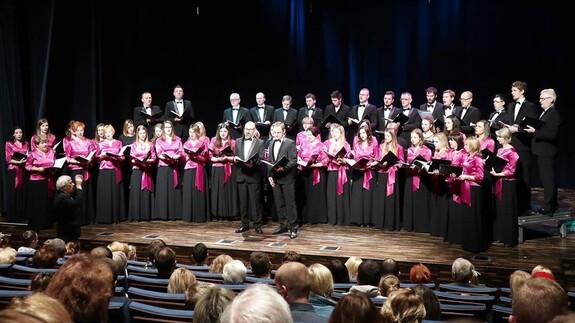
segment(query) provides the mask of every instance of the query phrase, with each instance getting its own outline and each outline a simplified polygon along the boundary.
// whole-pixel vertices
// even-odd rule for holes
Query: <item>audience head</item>
[[[251,285],[234,298],[232,302],[224,311],[219,322],[226,323],[293,323],[291,312],[288,304],[271,285],[257,283]]]
[[[111,259],[113,258],[113,254],[111,250],[106,247],[102,246],[100,246],[93,248],[90,252],[90,256],[94,257],[95,258],[107,258]]]
[[[418,284],[411,288],[415,291],[415,292],[422,300],[425,308],[426,314],[424,319],[429,320],[433,320],[437,321],[441,320],[441,315],[442,313],[439,299],[433,290],[426,285]]]
[[[128,260],[136,260],[137,258],[137,247],[134,245],[128,244],[129,253],[126,255]]]
[[[381,314],[385,322],[392,322],[413,323],[420,322],[424,319],[426,312],[422,299],[415,293],[415,291],[409,288],[402,288],[390,294],[387,300],[381,308]]]
[[[457,258],[452,265],[452,276],[455,282],[462,283],[469,283],[472,279],[474,275],[474,271],[475,269],[472,263],[466,259],[462,258]]]
[[[329,318],[329,323],[364,323],[371,322],[376,323],[383,322],[382,318],[375,305],[364,293],[351,293],[343,296],[336,304]]]
[[[127,256],[130,251],[127,243],[120,242],[118,241],[114,241],[107,246],[112,252],[119,251],[123,252],[123,253]]]
[[[271,262],[267,253],[258,251],[255,251],[250,254],[250,264],[252,272],[255,277],[262,278],[270,278]]]
[[[532,278],[525,281],[514,293],[512,299],[512,310],[513,314],[509,317],[509,322],[514,323],[530,323],[547,322],[559,315],[567,314],[569,310],[569,300],[567,294],[561,286],[552,280],[543,278]]]
[[[221,254],[216,257],[213,261],[210,268],[209,272],[214,273],[223,273],[223,267],[229,262],[233,260],[234,259],[230,256],[226,254]]]
[[[285,253],[282,260],[282,263],[291,262],[298,262],[302,263],[303,261],[302,256],[297,252],[293,250],[289,250],[285,252]]]
[[[112,252],[113,256],[112,259],[115,264],[116,270],[115,269],[115,274],[116,276],[121,275],[125,275],[125,271],[127,267],[127,258],[124,252],[120,251],[114,251]]]
[[[386,275],[390,274],[395,276],[399,278],[401,274],[401,273],[399,269],[399,265],[394,259],[390,258],[387,258],[381,261],[382,271],[382,275]]]
[[[299,262],[295,262],[291,262],[283,263],[278,269],[275,275],[275,284],[277,292],[289,303],[308,303],[309,294],[311,286],[311,278],[306,266]]]
[[[398,278],[396,276],[392,275],[385,275],[387,276],[383,276],[380,280],[379,285],[380,294],[387,297],[393,292],[399,289],[400,287],[400,282]]]
[[[34,273],[31,277],[31,282],[29,288],[30,291],[37,292],[41,292],[45,291],[51,281],[54,274],[55,273],[43,272],[36,272],[38,273]]]
[[[167,290],[168,293],[180,294],[184,294],[191,285],[196,283],[196,277],[192,271],[186,268],[176,268],[170,276],[168,285]]]
[[[158,271],[158,277],[165,278],[169,278],[176,267],[176,253],[169,247],[165,247],[156,252],[156,253],[154,262],[155,266]]]
[[[17,255],[17,251],[13,248],[9,247],[4,247],[0,248],[0,264],[13,264]]]
[[[208,289],[198,300],[196,304],[193,316],[193,323],[213,323],[220,322],[221,315],[224,311],[231,303],[236,295],[232,290],[215,285]]]
[[[553,273],[550,269],[546,267],[541,265],[538,265],[533,268],[531,273],[532,277],[537,277],[546,278],[555,281],[555,279]]]
[[[213,283],[203,282],[197,281],[189,286],[185,292],[185,305],[186,309],[191,310],[195,310],[195,305],[202,296],[204,294],[213,287],[216,287],[217,285]]]
[[[17,297],[12,300],[7,308],[10,310],[29,315],[38,319],[45,323],[72,323],[73,321],[70,315],[64,306],[57,300],[42,293],[33,293],[24,297]],[[14,320],[12,321],[5,319],[0,314],[0,322],[28,322],[24,320]]]
[[[349,273],[346,266],[338,259],[331,259],[327,265],[327,267],[330,271],[332,274],[334,283],[348,283],[350,282]]]
[[[510,294],[512,295],[513,294],[513,290],[517,290],[526,280],[532,278],[531,274],[527,272],[520,270],[516,270],[510,275],[509,280]]]
[[[166,247],[167,246],[165,242],[161,239],[153,239],[147,247],[147,253],[148,261],[153,263],[154,262],[156,253],[161,249]]]
[[[93,258],[82,254],[78,254],[69,258],[55,274],[45,293],[50,296],[60,301],[71,315],[74,321],[92,322],[101,321],[107,321],[107,316],[108,304],[114,292],[114,276],[111,268],[99,258]]]
[[[355,256],[351,256],[346,260],[345,265],[347,268],[350,279],[354,279],[357,277],[357,273],[359,265],[360,265],[363,260],[359,257]]]
[[[243,262],[239,260],[232,260],[225,264],[223,268],[222,275],[223,280],[225,284],[243,284],[247,273],[247,269]]]
[[[32,263],[35,268],[53,268],[56,266],[58,259],[58,255],[56,251],[52,245],[48,245],[44,244],[36,251],[32,257]]]
[[[431,282],[432,276],[430,270],[424,265],[420,263],[412,266],[410,270],[410,282],[413,283],[427,283]]]
[[[198,243],[192,247],[192,257],[195,263],[195,265],[201,265],[205,264],[208,258],[208,250],[207,246],[203,243],[199,242],[201,243]]]
[[[1,233],[0,234],[0,248],[3,248],[10,247],[10,240],[8,236]]]
[[[38,241],[38,235],[36,231],[32,230],[26,230],[22,235],[23,243],[21,244],[25,247],[33,248],[33,249],[37,247]]]
[[[316,294],[327,298],[331,298],[331,295],[334,289],[333,277],[329,269],[325,266],[316,262],[308,267],[308,271],[310,275],[311,283],[310,291]]]
[[[66,251],[65,255],[67,256],[70,256],[79,253],[81,250],[81,246],[79,241],[70,241],[66,243]]]
[[[53,238],[55,239],[50,239],[45,242],[45,244],[51,244],[54,248],[56,251],[59,258],[63,258],[65,256],[66,252],[66,245],[65,241],[59,238]]]
[[[365,285],[378,286],[380,279],[382,275],[382,265],[378,262],[371,260],[365,260],[359,265],[358,269],[357,280],[358,285]]]

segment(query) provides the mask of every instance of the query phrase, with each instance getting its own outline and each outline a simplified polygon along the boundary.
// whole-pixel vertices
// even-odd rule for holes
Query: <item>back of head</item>
[[[332,274],[334,283],[349,283],[350,281],[349,273],[346,266],[338,259],[333,259],[327,264],[327,268],[329,269]]]
[[[333,277],[329,269],[325,266],[318,263],[316,263],[309,266],[308,270],[310,277],[311,284],[310,291],[318,295],[323,296],[327,298],[331,298],[331,294],[334,289]]]
[[[167,293],[184,294],[190,285],[196,283],[196,277],[192,271],[186,268],[176,268],[170,276],[168,285],[167,289]]]
[[[44,244],[49,244],[53,246],[57,253],[58,257],[62,258],[65,256],[66,250],[66,245],[65,241],[59,238],[53,238],[55,239],[46,240],[48,241]],[[50,241],[50,243],[47,242]]]
[[[510,275],[509,280],[510,293],[512,296],[514,290],[518,289],[526,280],[532,278],[531,274],[521,270],[516,270]]]
[[[269,277],[271,268],[270,267],[270,261],[269,257],[267,253],[258,251],[255,251],[250,254],[250,264],[252,272],[255,277]]]
[[[207,260],[208,254],[208,250],[207,246],[203,243],[200,242],[193,246],[192,251],[192,257],[196,265],[203,264]]]
[[[257,283],[251,285],[237,296],[234,299],[230,305],[226,308],[221,317],[220,322],[225,323],[293,323],[291,312],[288,304],[277,292],[271,285]]]
[[[244,282],[247,273],[247,269],[243,263],[239,260],[233,260],[224,265],[222,277],[225,284],[240,284]]]
[[[53,273],[43,272],[39,272],[34,274],[31,276],[31,284],[30,282],[29,290],[35,292],[40,292],[45,291],[51,281],[54,274]]]
[[[113,258],[113,254],[111,250],[106,247],[102,246],[100,246],[93,248],[90,252],[90,256],[96,258],[104,257],[107,258],[111,259]]]
[[[118,270],[114,273],[117,275],[124,275],[127,267],[127,258],[126,254],[122,251],[114,251],[112,252],[113,256],[112,259],[116,265],[117,269]]]
[[[567,294],[561,286],[554,281],[544,278],[532,278],[527,280],[514,292],[512,300],[512,307],[514,322],[521,323],[528,323],[547,322],[557,315],[567,314],[569,309],[569,302]]]
[[[176,253],[169,247],[165,247],[156,252],[154,262],[155,266],[158,271],[158,277],[169,278],[174,270],[176,266]]]
[[[395,322],[410,323],[421,322],[426,315],[426,311],[422,300],[411,288],[403,288],[391,293],[381,309],[381,314],[383,317],[385,322]]]
[[[462,283],[469,283],[473,276],[473,272],[475,269],[472,263],[466,259],[462,258],[457,258],[452,265],[452,275],[455,282]]]
[[[276,286],[281,288],[280,294],[290,303],[295,302],[307,302],[309,295],[311,284],[310,276],[306,266],[298,262],[288,262],[281,265],[276,272],[275,277]]]
[[[383,296],[388,296],[393,292],[399,289],[400,285],[400,281],[399,280],[396,276],[392,275],[387,275],[382,277],[379,283],[380,294]]]
[[[11,323],[46,323],[48,322],[33,314],[26,313],[11,309],[5,309],[0,311],[0,322]],[[70,322],[72,321],[67,321]]]
[[[374,303],[363,293],[351,293],[345,295],[338,301],[329,318],[329,323],[353,323],[382,322],[381,317]]]
[[[4,248],[0,248],[0,264],[13,264],[17,255],[17,251],[13,248],[9,247],[2,247]]]
[[[426,312],[425,320],[434,320],[438,321],[441,320],[441,315],[442,313],[439,299],[433,290],[426,285],[418,284],[411,288],[414,290],[417,295],[419,295],[423,302]]]
[[[232,290],[218,286],[214,286],[208,290],[200,297],[195,306],[193,321],[196,323],[211,323],[220,321],[220,316],[231,303],[236,295]]]
[[[11,302],[8,308],[16,311],[34,316],[46,323],[71,323],[72,319],[70,315],[59,301],[42,293],[34,293],[27,296],[14,298]],[[6,320],[0,319],[1,322],[10,322]]]
[[[202,296],[205,293],[213,287],[216,287],[217,285],[213,283],[201,282],[197,281],[190,285],[185,292],[185,299],[186,309],[194,310],[195,306],[197,302]]]
[[[37,244],[38,240],[38,235],[36,231],[32,230],[28,230],[23,233],[22,237],[23,241],[22,244],[24,247],[35,248]]]
[[[233,260],[234,259],[230,256],[226,254],[222,254],[220,255],[219,255],[214,259],[212,263],[209,271],[213,273],[222,273],[223,271],[224,265]]]
[[[410,282],[413,283],[427,283],[431,282],[431,273],[429,269],[424,265],[420,263],[421,264],[416,264],[411,267],[410,272]]]
[[[359,265],[358,270],[357,281],[358,285],[365,285],[378,286],[380,279],[382,275],[382,268],[381,264],[375,261],[371,260],[365,260]]]
[[[357,273],[359,265],[360,265],[363,260],[359,257],[355,256],[351,256],[346,260],[345,265],[347,268],[349,277],[353,279],[357,277]]]
[[[289,262],[303,262],[303,260],[300,254],[297,252],[293,250],[290,250],[286,251],[282,260],[282,263]]]
[[[165,242],[161,239],[153,239],[147,247],[147,253],[148,261],[153,262],[154,262],[156,253],[161,249],[167,246]]]
[[[57,252],[52,245],[47,245],[45,244],[36,251],[32,257],[32,263],[34,267],[39,268],[54,268],[56,265],[59,258]]]
[[[107,314],[108,304],[114,292],[113,273],[109,265],[105,264],[98,258],[92,258],[82,254],[78,254],[73,256],[66,261],[54,276],[45,293],[50,296],[60,301],[71,315],[74,321],[82,321],[86,322],[101,321],[107,321]]]
[[[399,266],[399,265],[394,259],[390,258],[387,258],[381,261],[382,271],[381,275],[388,275],[390,274],[395,276],[399,278],[400,273]]]

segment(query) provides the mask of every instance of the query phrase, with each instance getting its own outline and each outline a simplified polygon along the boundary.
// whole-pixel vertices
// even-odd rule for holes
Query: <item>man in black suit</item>
[[[273,106],[265,104],[266,98],[263,92],[258,92],[256,95],[256,103],[258,104],[250,109],[250,113],[252,121],[255,122],[256,128],[259,133],[259,138],[265,142],[269,137],[269,132],[272,121],[275,108]]]
[[[391,123],[391,117],[393,111],[399,109],[393,105],[395,95],[393,91],[386,91],[383,98],[383,106],[378,108],[376,111],[377,119],[377,131],[385,131],[389,123]],[[401,111],[396,111],[395,116],[396,114]],[[383,139],[383,136],[378,136],[382,139]]]
[[[298,130],[297,117],[298,119],[298,113],[295,109],[291,108],[292,101],[292,97],[288,95],[284,95],[282,98],[282,108],[275,109],[273,118],[272,123],[278,122],[282,122],[286,126],[285,131],[287,137],[293,140],[296,138]]]
[[[256,233],[261,234],[262,216],[262,188],[263,184],[262,177],[262,173],[260,170],[260,161],[264,156],[264,144],[263,140],[253,137],[256,127],[254,122],[250,121],[244,125],[244,137],[237,139],[235,149],[236,179],[238,190],[240,209],[240,213],[242,225],[236,229],[235,233],[241,233],[249,230],[250,215],[253,216],[254,228]]]
[[[460,99],[461,103],[461,109],[456,110],[455,114],[463,121],[461,127],[461,131],[467,136],[471,136],[475,134],[475,126],[481,118],[481,114],[479,109],[471,105],[473,99],[473,95],[471,91],[464,91],[461,95]]]
[[[506,101],[505,97],[501,94],[497,94],[494,96],[493,103],[494,109],[495,111],[491,113],[488,119],[490,128],[491,135],[494,140],[496,139],[496,131],[502,128],[501,123],[506,123],[508,120],[508,116],[505,107]],[[495,145],[500,146],[497,141]]]
[[[512,144],[519,156],[516,173],[517,178],[518,204],[518,212],[521,214],[531,209],[531,182],[530,178],[531,164],[531,149],[532,135],[521,128],[516,126],[527,116],[538,118],[536,104],[525,99],[525,93],[527,86],[525,82],[517,81],[512,84],[511,93],[514,101],[509,104],[507,109],[508,119],[506,123],[512,126],[508,127],[512,133]]]
[[[341,125],[343,125],[344,129],[347,133],[349,128],[348,119],[351,113],[351,107],[350,107],[342,102],[342,95],[339,90],[335,90],[330,94],[330,98],[332,103],[325,107],[324,112],[324,118],[328,117],[329,115],[333,115],[339,120]],[[329,138],[329,134],[331,123],[326,123],[320,128],[322,135],[322,140],[326,140]]]
[[[82,216],[82,202],[84,198],[84,191],[82,188],[83,179],[82,175],[77,174],[72,182],[71,176],[63,175],[58,178],[56,182],[56,187],[57,191],[53,203],[53,210],[56,222],[56,236],[66,242],[78,240],[80,236],[81,232],[80,220]]]
[[[443,104],[437,101],[438,93],[437,88],[433,87],[428,87],[425,92],[426,94],[426,103],[420,105],[420,110],[424,111],[431,112],[434,120],[442,118],[443,112]]]
[[[350,117],[358,121],[357,123],[349,118],[348,123],[350,125],[349,130],[346,134],[347,139],[350,144],[353,143],[353,140],[356,135],[358,130],[358,126],[362,120],[367,119],[370,123],[370,129],[373,134],[377,127],[377,107],[374,105],[368,102],[370,95],[370,91],[366,88],[362,88],[359,93],[359,104],[352,107],[351,113]]]
[[[319,126],[323,120],[324,114],[321,108],[316,107],[316,99],[315,94],[309,93],[305,95],[306,106],[299,109],[298,113],[298,117],[299,131],[304,131],[303,127],[302,122],[305,117],[313,118],[314,125]]]
[[[298,236],[298,220],[295,195],[295,182],[297,167],[297,153],[295,141],[286,137],[285,123],[278,121],[273,124],[270,131],[273,141],[269,144],[268,151],[268,160],[274,167],[269,166],[268,178],[274,194],[274,199],[278,216],[279,226],[272,234],[279,234],[284,233],[290,230],[290,238],[293,239]],[[284,157],[287,159],[287,163],[280,165],[275,164]]]
[[[134,125],[136,128],[141,125],[145,126],[148,132],[148,137],[153,139],[154,135],[154,128],[155,124],[163,122],[162,115],[162,109],[158,106],[152,105],[152,96],[150,92],[144,92],[141,96],[142,106],[135,107],[133,115]]]
[[[240,106],[241,99],[239,93],[232,93],[230,96],[231,107],[224,110],[223,117],[223,121],[229,129],[230,135],[232,138],[236,139],[242,136],[243,131],[243,127],[248,121],[252,121],[250,114],[250,112],[247,108]]]
[[[164,120],[171,120],[175,127],[174,132],[177,136],[181,138],[183,143],[186,141],[189,135],[189,127],[195,120],[195,116],[191,101],[183,99],[184,92],[182,86],[176,85],[173,90],[174,100],[167,102],[164,111]]]
[[[557,198],[557,187],[555,171],[556,169],[556,159],[558,144],[558,134],[560,123],[560,117],[558,112],[554,105],[556,98],[556,92],[552,89],[543,89],[540,94],[539,101],[543,110],[538,119],[544,122],[541,128],[536,129],[531,126],[527,126],[526,132],[533,134],[532,147],[532,153],[536,156],[539,172],[539,176],[543,185],[544,195],[543,202],[541,206],[537,211],[542,214],[551,214],[556,211],[558,205]]]
[[[401,113],[408,117],[408,120],[401,125],[399,136],[403,138],[408,142],[410,142],[411,131],[418,128],[421,128],[421,118],[418,111],[411,106],[412,100],[412,95],[408,92],[403,92],[401,95],[401,108],[391,112],[391,119],[395,120],[398,114]]]

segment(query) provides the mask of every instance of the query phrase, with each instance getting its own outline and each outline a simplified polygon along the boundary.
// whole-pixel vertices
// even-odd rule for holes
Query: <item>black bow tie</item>
[[[244,138],[244,141],[252,141],[252,138]]]
[[[403,111],[408,111],[411,109],[409,108],[403,108]]]
[[[313,111],[315,109],[313,108],[308,108],[308,111]]]
[[[238,108],[233,108],[234,111],[238,111],[240,109]]]
[[[275,139],[274,142],[279,143],[281,143],[281,139]]]
[[[366,105],[359,105],[359,107],[366,107]]]
[[[384,107],[384,110],[388,110],[387,111],[391,110],[391,107]]]
[[[427,107],[429,108],[433,108],[433,104],[428,104]]]
[[[521,102],[518,101],[514,104],[518,105],[521,105]]]
[[[181,101],[179,101],[175,103],[179,104],[183,104],[183,102]]]
[[[266,106],[260,106],[257,108],[262,109],[266,108],[264,107]]]

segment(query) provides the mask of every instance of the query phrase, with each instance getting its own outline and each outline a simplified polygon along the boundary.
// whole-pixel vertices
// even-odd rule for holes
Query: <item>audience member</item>
[[[426,315],[426,311],[422,300],[415,292],[415,291],[409,288],[402,288],[390,294],[387,300],[381,308],[381,314],[383,317],[384,322],[391,322],[414,323],[421,322]]]
[[[213,261],[210,268],[209,272],[214,273],[223,273],[223,269],[225,265],[229,262],[233,260],[234,259],[230,256],[226,254],[221,254],[216,257]]]
[[[289,250],[285,252],[285,253],[282,260],[282,263],[291,262],[298,262],[303,263],[303,260],[301,255],[296,251],[292,250]]]
[[[149,266],[155,266],[154,263],[156,253],[161,249],[167,247],[166,243],[161,239],[153,239],[147,247],[147,260],[149,264]]]
[[[381,261],[382,271],[382,275],[388,275],[390,274],[400,278],[401,273],[399,269],[399,265],[394,259],[390,258],[387,258]]]
[[[334,283],[349,283],[350,281],[349,273],[346,266],[338,259],[333,259],[328,263],[327,267],[331,272],[332,274]]]
[[[309,302],[309,298],[311,285],[311,278],[306,266],[299,262],[291,261],[281,265],[278,269],[275,276],[275,281],[276,289],[281,296],[286,300],[289,305],[293,320],[296,322],[312,322],[316,323],[327,322],[328,319],[316,313],[313,307]]]
[[[329,317],[336,303],[331,297],[331,295],[334,289],[333,277],[329,269],[325,266],[316,262],[308,267],[308,271],[310,275],[311,282],[309,302],[313,307],[316,313],[322,316]]]
[[[175,269],[176,267],[176,253],[169,247],[165,247],[156,252],[154,259],[154,265],[158,271],[157,278],[169,278]]]
[[[222,273],[222,277],[225,284],[243,284],[247,273],[247,269],[243,262],[239,260],[232,260],[224,265]]]
[[[192,271],[188,269],[184,268],[176,268],[170,276],[168,285],[167,290],[168,293],[180,294],[184,294],[188,289],[192,285],[196,283],[196,277]]]
[[[533,323],[548,322],[556,316],[569,313],[569,300],[566,292],[560,285],[550,279],[538,278],[533,278],[525,281],[514,293],[512,300],[512,310],[513,314],[509,316],[509,323]]]
[[[192,247],[192,253],[191,255],[194,262],[194,265],[199,266],[207,266],[207,263],[209,254],[207,246],[203,243],[199,242],[201,243],[198,243]]]
[[[548,268],[544,266],[540,265],[538,265],[533,268],[531,273],[532,277],[540,277],[549,279],[555,281],[555,278],[552,271]]]
[[[129,252],[129,247],[127,243],[125,243],[118,241],[114,241],[107,246],[112,252],[119,251],[123,252],[126,256],[130,251]]]
[[[294,323],[292,317],[288,303],[282,298],[274,288],[266,284],[252,284],[245,290],[235,297],[231,304],[226,308],[221,316],[220,321],[222,323]]]
[[[452,265],[452,277],[454,281],[452,284],[464,287],[477,287],[472,282],[474,275],[475,269],[472,263],[466,259],[462,258],[457,258]]]
[[[366,294],[369,297],[375,297],[380,296],[379,289],[379,282],[382,275],[382,267],[380,263],[372,260],[364,260],[358,267],[357,281],[357,285],[352,286],[349,291],[351,293],[355,293],[357,292]]]
[[[531,274],[527,272],[520,270],[516,270],[510,275],[509,279],[509,283],[510,293],[511,297],[513,294],[513,290],[517,290],[526,280],[532,278]]]
[[[72,323],[73,321],[70,315],[61,303],[57,300],[42,293],[34,293],[23,297],[17,297],[12,300],[7,308],[9,310],[13,310],[39,319],[38,322],[49,323]],[[21,320],[10,320],[0,315],[0,322],[28,322]]]
[[[126,268],[127,270],[127,257],[124,252],[120,251],[113,251],[112,254],[112,259],[115,264],[116,270],[115,269],[115,274],[116,276],[123,275],[127,275]]]
[[[207,290],[199,299],[196,304],[193,316],[193,323],[219,323],[221,315],[224,311],[232,302],[236,295],[232,290],[222,287],[216,285]]]
[[[59,300],[70,314],[75,322],[103,322],[107,321],[108,305],[113,295],[114,289],[114,275],[109,265],[105,263],[99,258],[95,258],[80,254],[69,258],[55,274],[45,293],[49,296]]]
[[[55,268],[58,260],[58,255],[55,249],[50,245],[45,244],[40,247],[32,257],[32,266],[36,268]]]
[[[55,249],[57,254],[59,258],[64,258],[66,253],[66,245],[65,241],[59,238],[55,238],[53,239],[49,239],[43,244],[46,245],[50,245]]]
[[[14,249],[10,247],[1,247],[0,250],[0,264],[13,264],[17,255],[17,251]]]
[[[70,256],[79,253],[81,250],[81,246],[79,241],[70,241],[66,243],[66,249],[65,256]]]
[[[26,230],[22,235],[23,243],[22,241],[22,246],[18,248],[17,252],[20,253],[32,253],[36,252],[36,248],[38,244],[38,235],[36,231],[32,230]]]
[[[259,251],[255,251],[250,254],[250,264],[253,276],[258,278],[271,279],[271,262],[267,253]]]
[[[185,306],[187,310],[195,310],[195,305],[202,296],[209,290],[213,287],[217,286],[216,284],[212,283],[196,281],[196,282],[190,285],[185,292]]]
[[[329,323],[379,323],[383,322],[382,318],[375,305],[364,293],[352,293],[344,296],[339,300],[329,318]]]
[[[412,266],[410,270],[410,282],[413,283],[430,283],[432,280],[432,276],[430,270],[424,265],[420,263]]]
[[[36,272],[38,273],[34,273],[31,277],[31,282],[29,288],[30,291],[35,292],[41,292],[45,291],[51,281],[54,274],[53,273],[45,272]]]
[[[392,275],[384,275],[380,280],[379,285],[379,289],[381,296],[385,297],[389,297],[389,295],[393,292],[397,291],[400,287],[400,282],[398,278],[396,276]]]
[[[0,322],[19,323],[46,323],[46,320],[41,319],[34,315],[10,309],[5,309],[0,311]]]
[[[102,257],[103,258],[107,258],[112,259],[113,257],[112,251],[106,247],[102,246],[100,246],[93,248],[90,252],[90,256],[95,257],[93,258],[98,258]]]
[[[357,275],[358,268],[360,264],[363,260],[359,257],[355,256],[351,256],[346,260],[345,265],[346,266],[348,271],[348,275],[351,280],[356,279]]]
[[[442,313],[440,301],[434,291],[426,285],[418,284],[411,288],[414,290],[417,295],[419,295],[423,302],[425,308],[426,314],[424,318],[425,320],[429,320],[440,321]]]
[[[137,247],[134,245],[128,244],[129,253],[126,255],[128,260],[130,261],[134,261],[137,260]]]

